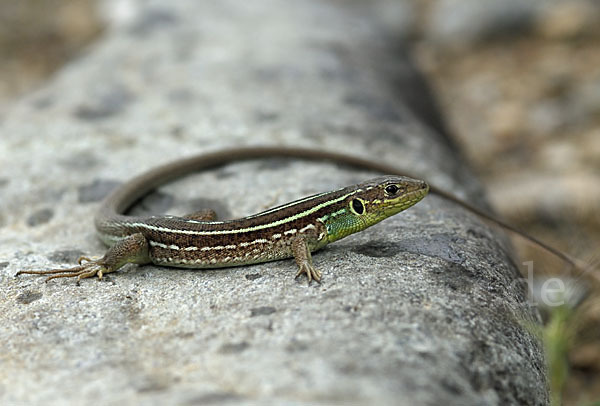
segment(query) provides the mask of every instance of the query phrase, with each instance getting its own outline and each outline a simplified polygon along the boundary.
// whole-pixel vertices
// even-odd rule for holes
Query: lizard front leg
[[[291,247],[294,258],[299,268],[299,270],[295,277],[296,278],[303,274],[306,274],[308,279],[308,284],[313,279],[319,283],[321,280],[321,272],[314,267],[310,250],[307,242],[305,238],[301,236],[297,236],[292,240]]]
[[[127,263],[145,264],[150,263],[148,240],[141,233],[137,233],[124,238],[109,248],[105,255],[101,258],[96,260],[92,260],[86,257],[79,257],[79,266],[63,269],[39,270],[25,270],[17,272],[16,276],[23,274],[50,275],[46,280],[46,282],[52,279],[67,277],[77,277],[77,282],[85,278],[96,276],[100,279],[106,274],[117,270]]]

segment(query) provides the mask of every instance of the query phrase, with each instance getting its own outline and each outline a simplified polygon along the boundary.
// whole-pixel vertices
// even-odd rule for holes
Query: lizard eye
[[[390,185],[385,188],[385,192],[390,195],[395,195],[400,189],[397,185],[393,184],[391,185]]]
[[[362,202],[358,199],[355,199],[351,201],[352,208],[356,213],[360,215],[363,214],[364,210],[364,206]]]

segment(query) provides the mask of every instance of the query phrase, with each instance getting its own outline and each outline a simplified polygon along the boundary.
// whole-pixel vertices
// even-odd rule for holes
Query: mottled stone
[[[27,219],[27,224],[32,227],[47,223],[51,220],[54,214],[53,210],[49,208],[45,208],[36,211],[30,215]]]
[[[37,300],[41,299],[43,295],[41,292],[37,292],[31,291],[28,290],[20,294],[16,299],[18,303],[23,304],[29,304]]]
[[[119,185],[119,182],[108,180],[96,179],[90,184],[84,185],[78,188],[78,201],[81,203],[85,203],[96,202],[101,200],[105,197],[115,188]]]
[[[133,94],[126,88],[119,84],[105,85],[107,84],[98,84],[98,88],[94,88],[92,93],[89,98],[76,108],[73,115],[80,120],[89,121],[93,121],[105,119],[123,113],[128,104],[133,101]]]
[[[56,263],[63,263],[67,264],[72,263],[76,263],[79,258],[85,254],[81,250],[73,249],[71,250],[57,250],[51,253],[48,257],[48,259]]]
[[[161,192],[153,192],[144,197],[135,207],[128,211],[128,214],[142,216],[163,214],[173,207],[175,200],[173,195]]]
[[[262,315],[269,315],[276,312],[276,308],[269,306],[264,306],[260,307],[251,309],[251,313],[250,316],[252,317]]]

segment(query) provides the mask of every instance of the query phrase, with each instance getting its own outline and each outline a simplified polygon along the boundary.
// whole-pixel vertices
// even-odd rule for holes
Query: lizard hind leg
[[[17,272],[15,276],[23,274],[48,275],[46,282],[52,279],[71,277],[76,277],[78,284],[81,279],[97,276],[101,280],[103,275],[117,270],[127,263],[145,264],[150,262],[148,243],[145,237],[140,233],[136,233],[119,241],[110,248],[102,258],[92,260],[86,257],[81,257],[78,261],[80,265],[70,268],[62,269],[40,270],[25,270]]]

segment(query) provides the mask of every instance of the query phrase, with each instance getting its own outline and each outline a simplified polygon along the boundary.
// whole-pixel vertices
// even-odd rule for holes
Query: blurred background
[[[600,34],[600,0],[406,0],[399,11],[383,17],[384,24],[393,25],[395,17],[411,22],[405,35],[410,40],[413,57],[430,82],[451,131],[469,163],[484,184],[495,210],[509,222],[598,268],[600,237]],[[0,119],[7,111],[12,101],[42,85],[54,72],[85,51],[108,25],[116,25],[132,16],[134,0],[0,0]],[[600,303],[597,290],[589,285],[588,299],[573,323],[563,325],[568,375],[563,389],[565,405],[586,405],[600,398]],[[560,263],[550,261],[545,253],[516,240],[515,244],[522,261],[534,261],[535,273],[561,273]],[[400,5],[392,1],[388,7]]]

